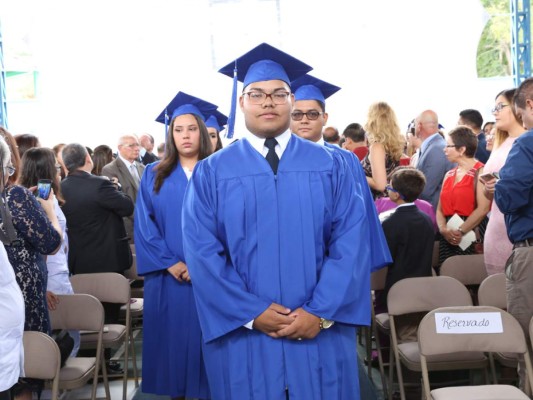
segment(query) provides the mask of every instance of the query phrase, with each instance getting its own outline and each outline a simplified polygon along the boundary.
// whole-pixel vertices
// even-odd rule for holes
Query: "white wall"
[[[184,91],[219,105],[222,112],[229,112],[231,80],[215,71],[264,40],[315,67],[311,74],[343,88],[328,100],[329,123],[342,129],[350,122],[364,123],[368,107],[374,100],[388,101],[396,111],[402,128],[423,109],[432,108],[438,112],[443,125],[448,129],[456,123],[458,112],[465,108],[478,108],[487,120],[497,92],[512,86],[512,78],[477,79],[475,62],[478,40],[488,16],[478,0],[412,0],[405,2],[394,0],[369,1],[319,0],[234,0],[209,2],[205,0],[98,0],[82,2],[78,0],[0,0],[0,16],[5,44],[26,32],[39,76],[38,100],[30,103],[8,103],[9,130],[14,134],[28,132],[38,135],[44,145],[76,141],[93,147],[103,143],[113,145],[122,133],[151,132],[159,143],[164,137],[164,126],[153,121],[178,90]],[[236,137],[242,130],[242,117],[237,120]]]

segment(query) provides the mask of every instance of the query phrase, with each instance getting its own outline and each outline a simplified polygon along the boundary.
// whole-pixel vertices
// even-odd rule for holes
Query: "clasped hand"
[[[177,263],[168,268],[167,269],[167,270],[174,278],[180,282],[191,282],[191,281],[188,269],[186,264],[181,261]]]
[[[313,339],[320,331],[320,318],[306,311],[302,308],[298,308],[293,311],[279,304],[273,303],[267,309],[254,320],[253,328],[262,332],[274,338],[280,338],[284,337],[295,340],[300,339]]]

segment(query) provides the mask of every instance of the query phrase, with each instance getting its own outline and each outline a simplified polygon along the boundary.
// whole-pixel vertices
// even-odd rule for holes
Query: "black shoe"
[[[106,363],[107,373],[110,375],[117,375],[125,373],[122,367],[119,362],[113,361],[111,361]]]

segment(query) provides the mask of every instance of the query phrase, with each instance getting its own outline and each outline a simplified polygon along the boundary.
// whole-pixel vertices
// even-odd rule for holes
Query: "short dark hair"
[[[478,110],[472,109],[465,109],[459,113],[459,115],[463,121],[463,122],[467,123],[475,128],[481,128],[483,124],[483,118],[481,114]]]
[[[393,173],[391,177],[391,183],[393,188],[400,194],[401,194],[406,202],[414,202],[420,195],[423,191],[426,183],[426,178],[422,172],[412,167],[407,167],[398,170]]]
[[[533,76],[524,80],[519,86],[516,90],[513,100],[516,106],[524,110],[526,106],[526,99],[533,99]]]
[[[464,155],[470,158],[474,157],[478,144],[478,140],[476,136],[470,127],[464,125],[460,125],[453,129],[448,134],[452,141],[454,145],[458,148],[465,147],[465,151]]]
[[[343,132],[343,136],[347,138],[349,138],[356,143],[364,141],[366,137],[366,133],[363,127],[358,123],[352,123],[347,126]]]
[[[62,156],[65,166],[70,173],[75,171],[85,165],[85,160],[88,153],[87,148],[80,144],[76,143],[72,143],[65,146],[62,151]]]

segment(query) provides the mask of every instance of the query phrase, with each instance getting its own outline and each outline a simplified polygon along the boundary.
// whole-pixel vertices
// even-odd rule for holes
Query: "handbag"
[[[61,369],[65,365],[66,361],[69,357],[74,347],[74,340],[68,332],[67,330],[63,329],[58,329],[52,331],[51,337],[55,340],[59,348],[61,357]]]
[[[484,246],[483,242],[484,230],[481,232],[480,227],[485,221],[485,228],[486,226],[486,216],[477,226],[473,228],[476,237],[476,241],[474,243],[474,254],[484,254]],[[476,169],[474,181],[474,191],[475,205],[475,209],[477,206],[477,183],[478,181],[479,169]]]

